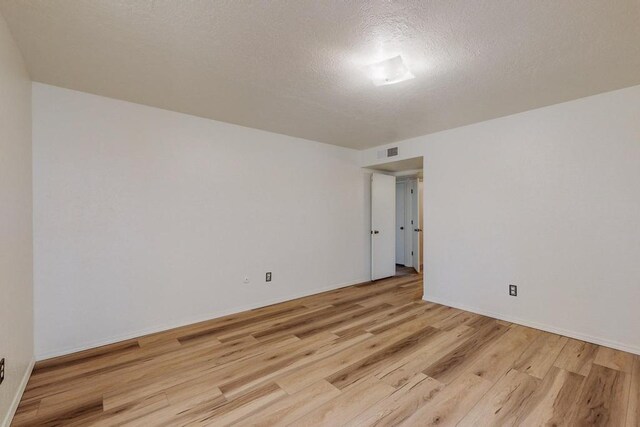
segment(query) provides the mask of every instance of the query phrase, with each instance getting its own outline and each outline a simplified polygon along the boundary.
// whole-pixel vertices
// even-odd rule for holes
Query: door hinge
[[[413,194],[413,189],[411,189],[411,194]]]
[[[412,257],[414,253],[412,250],[411,253]]]

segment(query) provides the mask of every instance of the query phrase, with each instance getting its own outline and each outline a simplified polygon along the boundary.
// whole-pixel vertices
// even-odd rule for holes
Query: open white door
[[[396,238],[395,234],[396,220],[396,178],[392,176],[374,173],[372,176],[371,189],[371,264],[372,280],[375,280],[395,275],[395,252]]]
[[[413,267],[413,248],[412,244],[413,238],[412,213],[411,183],[409,181],[405,181],[405,231],[405,258],[404,265],[407,267]]]
[[[396,264],[405,265],[405,220],[406,198],[406,182],[397,182],[396,185],[396,248],[395,252]]]
[[[410,182],[411,194],[411,226],[413,231],[412,242],[412,265],[419,274],[421,270],[420,256],[422,232],[420,222],[421,213],[420,208],[421,200],[419,192],[419,187],[418,180],[414,180]]]

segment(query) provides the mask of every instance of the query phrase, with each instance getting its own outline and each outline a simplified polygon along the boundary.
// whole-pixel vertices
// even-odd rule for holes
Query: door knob
[[[401,225],[400,230],[404,230],[404,227],[402,226]]]

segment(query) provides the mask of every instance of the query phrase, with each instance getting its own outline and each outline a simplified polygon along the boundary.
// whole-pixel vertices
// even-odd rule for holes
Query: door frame
[[[426,162],[424,156],[419,156],[397,159],[386,158],[388,160],[382,160],[385,156],[383,151],[379,151],[377,159],[373,164],[362,164],[363,169],[370,173],[372,172],[395,176],[396,182],[414,180],[416,181],[416,188],[418,196],[418,208],[416,224],[420,230],[417,237],[418,243],[417,269],[422,270],[426,264],[424,260],[424,242],[426,238],[423,231],[426,222],[425,213],[424,183],[423,174],[426,166]],[[405,266],[413,267],[413,259],[411,252],[414,228],[409,228],[411,219],[407,218],[405,225]],[[411,209],[405,209],[405,216],[410,217]],[[408,184],[406,192],[410,193]]]

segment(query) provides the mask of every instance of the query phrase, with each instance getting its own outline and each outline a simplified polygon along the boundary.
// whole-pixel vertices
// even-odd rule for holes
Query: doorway
[[[398,272],[407,271],[402,267],[411,268],[417,273],[421,273],[423,268],[422,247],[422,178],[417,175],[403,176],[396,177],[396,264]]]
[[[371,273],[372,280],[388,277],[422,273],[424,264],[423,257],[423,190],[422,157],[396,162],[392,162],[372,167],[371,192]]]

